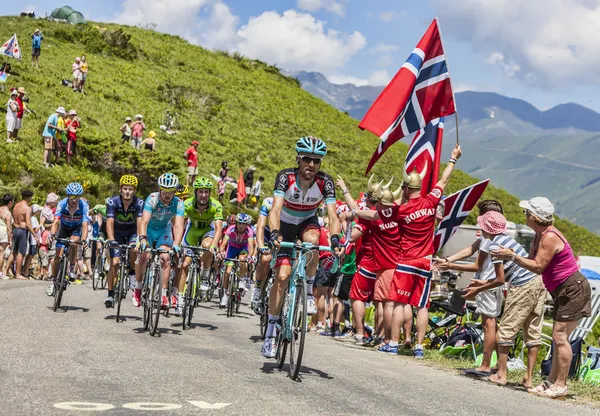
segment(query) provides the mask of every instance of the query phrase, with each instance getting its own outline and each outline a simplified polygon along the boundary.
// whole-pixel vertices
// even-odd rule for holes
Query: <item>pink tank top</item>
[[[565,245],[562,250],[554,255],[552,259],[542,274],[543,282],[547,290],[550,292],[554,291],[557,287],[565,281],[572,275],[578,271],[578,265],[572,250],[569,244],[560,234],[553,230],[548,230],[541,235],[547,232],[551,232],[557,235]]]

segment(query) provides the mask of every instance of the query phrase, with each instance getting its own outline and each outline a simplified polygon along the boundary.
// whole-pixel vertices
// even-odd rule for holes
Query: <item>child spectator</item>
[[[70,110],[68,118],[65,124],[67,131],[66,163],[69,165],[72,157],[76,154],[77,133],[77,129],[81,126],[77,115],[76,110]]]

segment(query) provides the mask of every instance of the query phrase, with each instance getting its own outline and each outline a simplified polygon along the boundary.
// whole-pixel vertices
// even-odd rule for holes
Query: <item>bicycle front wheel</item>
[[[106,289],[107,281],[107,272],[106,267],[109,265],[106,260],[106,251],[103,246],[101,260],[101,268],[100,281],[100,285],[101,289]]]
[[[152,288],[154,284],[154,280],[157,278],[154,274],[154,270],[151,264],[148,264],[146,271],[144,275],[144,281],[142,295],[142,299],[141,299],[144,309],[143,320],[144,326],[144,330],[148,330],[150,325],[151,307],[151,294]]]
[[[114,287],[115,297],[115,302],[117,306],[116,317],[116,322],[120,322],[121,301],[124,297],[125,292],[123,289],[124,286],[126,286],[125,277],[126,270],[125,269],[125,264],[121,263],[118,274],[116,283]]]
[[[55,311],[60,307],[62,299],[63,292],[66,284],[67,278],[67,269],[68,261],[65,255],[61,260],[59,266],[59,273],[57,277],[57,281],[55,285],[54,294],[54,300],[53,311]]]
[[[292,380],[297,380],[300,371],[303,354],[307,324],[307,304],[306,281],[302,280],[296,285],[295,304],[290,324],[292,331],[290,343],[290,360],[289,375]]]
[[[161,275],[162,272],[160,264],[153,264],[154,277],[154,281],[151,289],[150,296],[150,335],[153,336],[158,332],[158,324],[161,312],[161,296],[162,292]]]
[[[235,279],[236,281],[236,273],[232,272],[229,277],[229,281],[228,290],[229,293],[227,307],[227,317],[232,317],[234,313],[235,304],[235,300],[237,295],[237,293],[235,293],[236,284]]]
[[[184,302],[182,314],[183,322],[182,326],[183,330],[190,329],[192,317],[195,304],[195,300],[196,294],[195,295],[196,284],[197,266],[195,262],[191,263],[187,278],[185,293],[184,298]]]
[[[101,285],[101,282],[103,270],[102,259],[102,254],[96,261],[95,266],[93,271],[92,282],[93,290],[95,291],[99,289]]]

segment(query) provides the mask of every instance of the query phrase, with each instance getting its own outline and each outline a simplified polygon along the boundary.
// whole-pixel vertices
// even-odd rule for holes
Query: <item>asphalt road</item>
[[[45,295],[46,284],[41,282],[0,281],[0,415],[71,415],[93,413],[131,415],[155,414],[248,415],[450,415],[599,415],[600,410],[574,404],[574,400],[558,402],[463,377],[454,373],[430,367],[406,357],[393,357],[349,346],[311,334],[307,341],[301,382],[294,382],[270,360],[261,357],[257,317],[244,305],[237,317],[229,318],[213,304],[206,304],[195,311],[196,327],[183,332],[178,318],[160,318],[161,337],[151,337],[142,329],[141,310],[133,307],[128,297],[124,309],[128,321],[117,324],[103,304],[106,292],[93,292],[89,283],[83,286],[71,285],[63,297],[64,310],[54,313],[50,308],[52,299]]]

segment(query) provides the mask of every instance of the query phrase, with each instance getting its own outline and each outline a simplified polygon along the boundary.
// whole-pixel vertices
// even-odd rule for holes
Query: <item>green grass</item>
[[[6,39],[16,32],[26,57],[19,63],[11,62],[19,76],[9,77],[8,86],[25,86],[30,98],[30,106],[40,115],[26,117],[21,142],[9,146],[0,139],[0,190],[16,192],[26,187],[35,189],[35,202],[40,202],[46,192],[61,190],[71,180],[81,181],[93,203],[117,191],[116,182],[123,173],[133,173],[139,177],[143,194],[154,189],[155,179],[166,170],[185,176],[185,163],[181,156],[192,140],[200,140],[199,169],[202,174],[217,173],[221,160],[228,160],[235,178],[239,169],[255,164],[258,174],[266,177],[266,190],[278,171],[295,163],[294,143],[301,135],[316,135],[327,141],[329,152],[322,168],[329,173],[342,175],[354,193],[364,190],[367,179],[363,177],[364,169],[378,142],[378,138],[357,128],[356,121],[301,89],[297,80],[282,75],[276,66],[221,52],[212,52],[191,44],[178,37],[132,27],[100,23],[90,23],[76,27],[42,20],[0,16],[0,38]],[[59,105],[77,110],[82,120],[79,146],[80,154],[72,167],[60,167],[50,170],[42,167],[42,142],[40,134],[46,119]],[[121,142],[119,128],[125,117],[141,113],[148,128],[158,133],[157,153],[138,152]],[[600,256],[600,237],[564,221],[559,221],[558,225],[579,253]],[[87,56],[90,68],[85,96],[60,85],[62,79],[70,79],[73,59],[83,54]],[[405,144],[396,144],[376,165],[374,173],[381,177],[399,176],[407,148]],[[508,219],[517,222],[523,221],[517,198],[498,188],[490,186],[483,197],[498,199],[506,209]],[[39,26],[45,34],[39,70],[32,70],[29,61],[29,35]],[[158,130],[166,110],[177,111],[180,134],[169,136]],[[446,192],[451,193],[478,181],[472,177],[457,170]],[[5,90],[0,96],[6,103],[9,94]],[[475,224],[475,212],[466,221]]]

